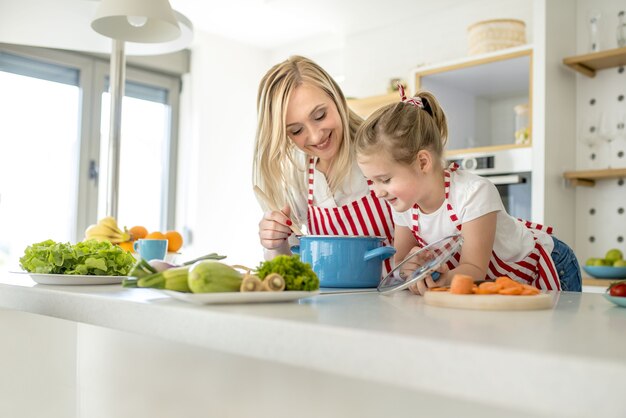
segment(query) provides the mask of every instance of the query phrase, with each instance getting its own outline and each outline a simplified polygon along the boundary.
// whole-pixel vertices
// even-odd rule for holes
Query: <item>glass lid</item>
[[[381,282],[376,289],[382,294],[388,295],[397,291],[405,289],[415,282],[425,279],[431,272],[434,280],[439,277],[439,273],[435,271],[444,263],[456,253],[460,250],[463,240],[462,235],[453,235],[444,238],[418,250],[409,255],[390,272]],[[419,267],[411,272],[407,272],[405,264],[418,264]]]

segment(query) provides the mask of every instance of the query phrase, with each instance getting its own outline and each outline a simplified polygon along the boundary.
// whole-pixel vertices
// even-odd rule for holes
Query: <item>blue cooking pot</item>
[[[364,288],[377,287],[381,279],[382,269],[382,262],[396,253],[395,247],[383,246],[384,237],[372,236],[335,236],[307,235],[300,237],[300,245],[291,247],[292,252],[300,255],[301,261],[309,263],[320,280],[320,287],[347,288]]]

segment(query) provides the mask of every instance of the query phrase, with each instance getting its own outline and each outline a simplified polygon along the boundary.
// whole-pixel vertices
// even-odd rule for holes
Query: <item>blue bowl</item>
[[[583,266],[583,269],[591,276],[595,278],[606,279],[626,279],[626,267],[599,266]]]
[[[313,270],[319,278],[321,287],[344,288],[376,288],[381,280],[383,261],[394,255],[396,251],[394,247],[383,245],[384,237],[370,236],[334,236],[306,235],[300,237],[300,245],[291,247],[292,252],[299,255],[302,261],[310,264]]]
[[[605,292],[604,297],[611,302],[621,307],[625,307],[626,309],[626,297],[622,297],[612,296],[610,294],[606,293]]]

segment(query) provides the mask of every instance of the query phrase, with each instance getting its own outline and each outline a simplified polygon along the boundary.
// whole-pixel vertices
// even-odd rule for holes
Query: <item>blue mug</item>
[[[384,237],[370,236],[331,236],[307,235],[300,237],[300,245],[291,247],[292,252],[300,255],[301,261],[309,263],[319,279],[321,287],[344,288],[368,288],[377,287],[381,279],[383,261],[394,255],[397,250],[393,247],[383,245]]]
[[[165,239],[140,239],[135,241],[133,245],[134,250],[139,253],[140,256],[147,261],[154,259],[164,260],[167,252],[167,247],[168,241]]]

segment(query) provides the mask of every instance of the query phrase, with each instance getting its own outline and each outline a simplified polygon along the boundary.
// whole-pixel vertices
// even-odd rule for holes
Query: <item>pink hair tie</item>
[[[401,83],[398,83],[399,92],[401,96],[401,102],[407,103],[422,109],[424,109],[424,106],[422,100],[418,97],[414,97],[410,99],[407,99],[404,88]]]

